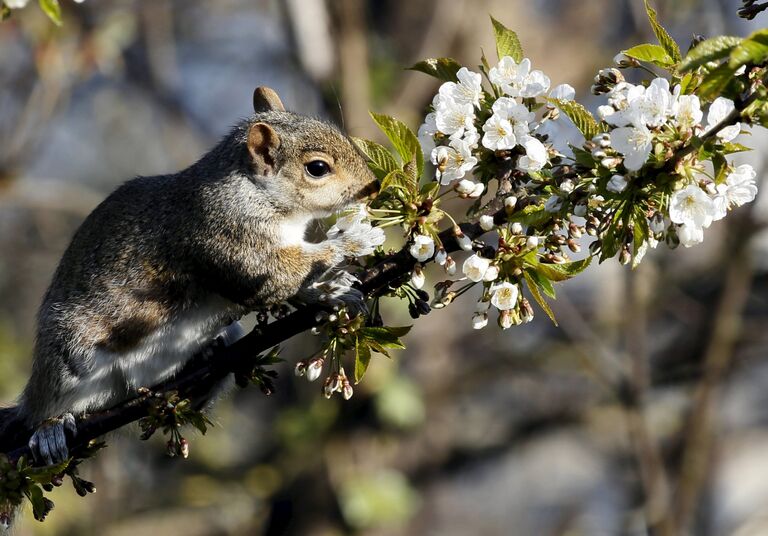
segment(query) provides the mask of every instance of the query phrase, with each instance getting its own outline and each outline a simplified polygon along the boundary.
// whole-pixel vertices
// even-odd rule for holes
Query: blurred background
[[[43,525],[26,513],[17,534],[130,535],[143,532],[172,535],[521,535],[768,534],[768,237],[763,230],[768,202],[764,196],[708,229],[704,245],[688,250],[651,252],[638,270],[630,271],[613,262],[591,268],[575,280],[561,285],[554,309],[561,326],[556,329],[540,311],[533,323],[503,332],[490,328],[480,333],[470,330],[471,297],[420,319],[393,361],[377,355],[351,402],[323,399],[318,386],[293,377],[291,365],[319,347],[310,335],[287,344],[276,395],[266,399],[257,388],[239,391],[217,404],[211,418],[217,423],[204,439],[192,434],[190,460],[166,459],[162,437],[141,443],[134,429],[110,438],[108,449],[83,469],[99,492],[81,500],[68,484],[52,493],[57,507]],[[63,0],[64,26],[56,28],[33,3],[0,25],[0,398],[9,404],[21,390],[30,368],[36,310],[57,262],[78,224],[117,185],[133,176],[174,172],[191,164],[251,108],[251,92],[257,84],[275,87],[289,109],[332,119],[353,135],[377,138],[368,109],[395,115],[417,128],[438,84],[425,75],[402,69],[426,57],[452,56],[471,68],[494,49],[489,13],[519,33],[528,57],[556,83],[570,82],[586,104],[592,77],[618,50],[653,38],[640,0],[284,0],[174,0],[94,0],[79,4]],[[736,0],[656,0],[661,19],[685,49],[694,33],[746,35],[766,22],[738,20]],[[745,157],[764,176],[768,136],[757,129],[743,142],[758,150]],[[387,319],[393,325],[410,324],[404,306],[393,303]]]

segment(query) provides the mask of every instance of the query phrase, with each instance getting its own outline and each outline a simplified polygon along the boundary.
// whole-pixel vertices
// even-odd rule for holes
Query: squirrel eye
[[[305,169],[309,175],[315,178],[320,178],[330,173],[331,170],[329,164],[322,160],[314,160],[305,164]]]

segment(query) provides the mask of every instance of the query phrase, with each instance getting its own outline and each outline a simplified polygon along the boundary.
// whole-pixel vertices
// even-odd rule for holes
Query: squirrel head
[[[255,115],[247,122],[247,135],[245,141],[255,180],[269,192],[271,201],[283,212],[321,217],[348,206],[378,191],[378,181],[367,165],[365,159],[349,138],[331,124],[315,119],[286,111],[277,93],[267,87],[259,87],[255,89],[253,101]]]

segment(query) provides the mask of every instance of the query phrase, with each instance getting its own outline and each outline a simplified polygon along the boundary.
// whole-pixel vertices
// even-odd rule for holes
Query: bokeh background
[[[419,320],[394,360],[378,357],[350,402],[322,399],[318,386],[292,377],[292,363],[312,353],[319,341],[301,336],[286,346],[276,394],[267,399],[255,388],[235,392],[216,406],[212,416],[217,425],[204,438],[193,435],[189,461],[165,458],[162,438],[139,442],[135,429],[112,437],[107,450],[84,468],[99,492],[81,500],[68,485],[52,493],[57,507],[42,525],[27,512],[17,534],[104,535],[160,534],[173,535],[519,535],[768,534],[768,236],[764,232],[766,195],[708,229],[704,244],[690,250],[654,250],[635,272],[610,261],[560,286],[554,309],[561,326],[555,329],[543,314],[521,328],[472,332],[469,321],[473,300],[468,298]],[[58,29],[32,4],[0,25],[0,400],[10,403],[21,390],[29,370],[36,309],[59,258],[80,221],[117,185],[131,176],[170,173],[192,163],[249,110],[255,85],[275,87],[289,109],[329,118],[356,136],[377,137],[368,109],[395,115],[416,127],[438,84],[424,75],[402,69],[425,57],[451,56],[472,68],[484,48],[490,58],[494,50],[489,13],[517,31],[533,64],[550,75],[553,85],[568,81],[591,107],[590,78],[621,49],[653,38],[640,0],[215,0],[89,0],[82,4],[62,0],[65,24]],[[738,20],[736,0],[657,0],[661,18],[685,49],[694,34],[746,34],[767,22]],[[745,157],[763,178],[768,137],[757,130],[744,142],[757,150]],[[391,325],[410,323],[404,308],[393,304],[388,312]]]

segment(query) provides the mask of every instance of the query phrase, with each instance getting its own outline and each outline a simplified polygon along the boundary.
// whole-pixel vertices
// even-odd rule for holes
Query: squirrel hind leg
[[[56,418],[50,419],[37,428],[29,441],[28,445],[35,459],[39,462],[44,462],[48,465],[53,465],[61,463],[69,457],[69,452],[67,442],[67,432],[70,432],[73,437],[77,432],[75,417],[70,413],[65,413]]]

